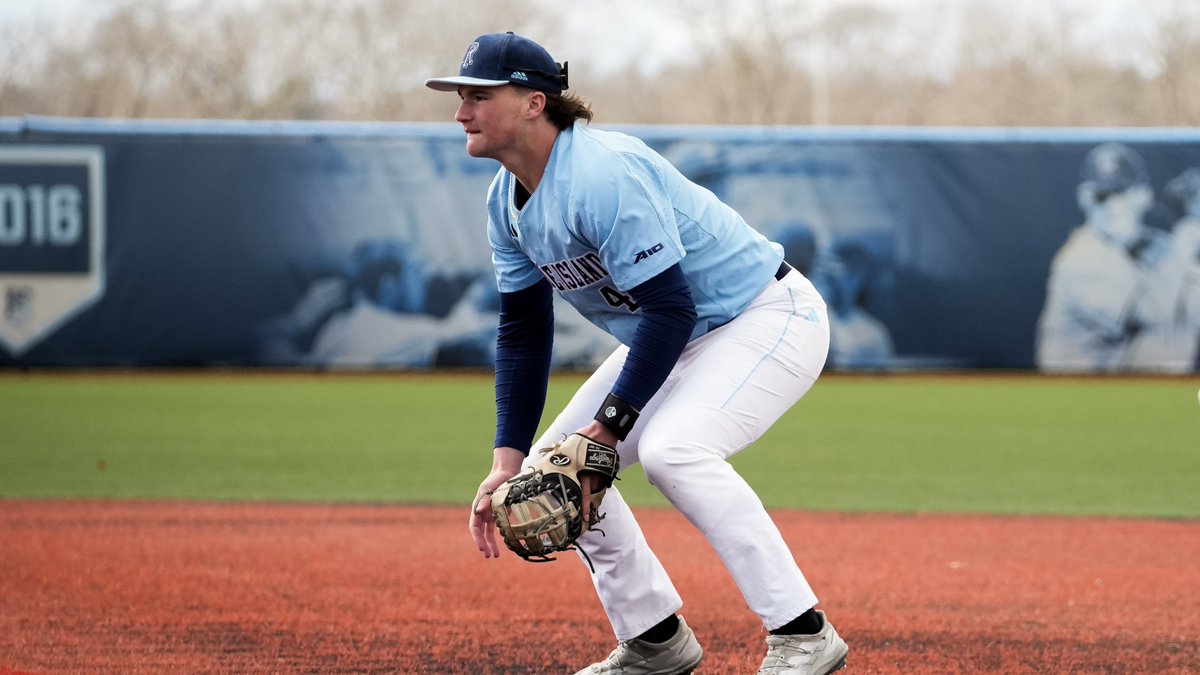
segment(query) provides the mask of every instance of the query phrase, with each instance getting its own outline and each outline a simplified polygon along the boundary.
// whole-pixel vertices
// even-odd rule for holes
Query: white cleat
[[[846,664],[848,646],[828,621],[823,611],[817,610],[822,623],[822,628],[818,633],[811,635],[768,635],[766,639],[768,650],[757,675],[827,675],[843,668]]]
[[[636,639],[620,643],[605,660],[578,671],[575,675],[684,675],[693,671],[702,659],[703,652],[693,632],[680,616],[677,633],[665,643],[658,644]]]

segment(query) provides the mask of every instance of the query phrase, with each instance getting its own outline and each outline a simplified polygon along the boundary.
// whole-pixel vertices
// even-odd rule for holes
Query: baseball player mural
[[[262,358],[268,363],[296,363],[313,366],[356,367],[427,367],[432,365],[447,334],[447,322],[425,313],[423,307],[427,279],[412,245],[403,242],[381,239],[369,239],[356,244],[344,273],[315,279],[288,314],[265,321],[260,348]]]
[[[868,310],[867,301],[875,277],[880,276],[886,268],[885,254],[879,245],[872,246],[870,237],[864,234],[838,237],[816,256],[817,266],[813,274],[814,284],[828,304],[832,340],[828,359],[830,366],[846,369],[855,368],[887,368],[895,362],[895,348],[888,328]]]
[[[1198,361],[1200,354],[1200,168],[1192,167],[1167,182],[1162,191],[1160,204],[1171,226],[1172,250],[1178,259],[1171,281],[1175,298],[1170,333],[1175,338],[1171,342],[1167,367],[1183,373],[1200,368]]]
[[[1092,149],[1085,157],[1076,199],[1086,216],[1084,224],[1075,229],[1052,261],[1045,304],[1039,321],[1036,360],[1040,370],[1066,372],[1152,371],[1185,373],[1193,370],[1200,329],[1200,317],[1196,316],[1200,224],[1184,217],[1168,232],[1145,225],[1144,218],[1155,200],[1143,158],[1129,146],[1108,142]],[[1186,174],[1177,179],[1176,192],[1185,193]]]
[[[428,87],[460,95],[456,118],[465,131],[467,154],[501,163],[487,194],[488,234],[500,297],[495,374],[497,419],[492,468],[479,487],[470,511],[469,532],[485,559],[500,555],[489,496],[537,458],[531,449],[548,447],[576,434],[618,451],[620,468],[640,462],[649,481],[706,537],[769,632],[760,674],[823,674],[843,668],[849,648],[816,605],[818,600],[759,498],[726,460],[751,445],[813,386],[824,366],[830,341],[826,306],[810,281],[783,261],[782,248],[763,237],[711,192],[693,183],[637,138],[589,128],[592,112],[577,96],[566,94],[568,69],[534,41],[509,33],[483,34],[467,48],[458,75],[427,80]],[[617,489],[608,489],[599,506],[602,533],[590,528],[575,544],[592,566],[592,581],[619,644],[606,659],[579,670],[580,674],[687,673],[702,660],[702,646],[679,614],[683,602]],[[545,401],[553,338],[555,293],[620,342],[542,434],[535,436]],[[595,475],[581,474],[583,520],[589,521],[590,495],[605,487]]]

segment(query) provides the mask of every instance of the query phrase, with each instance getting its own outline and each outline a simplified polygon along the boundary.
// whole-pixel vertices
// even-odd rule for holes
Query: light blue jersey
[[[583,316],[625,344],[630,345],[638,323],[637,306],[627,292],[679,262],[699,314],[691,340],[737,317],[772,279],[782,260],[782,250],[749,226],[740,215],[706,189],[695,184],[640,140],[622,133],[594,130],[577,121],[573,128],[559,133],[539,186],[520,211],[515,204],[517,179],[507,170],[501,168],[488,191],[489,237],[500,292],[517,292],[545,277]]]

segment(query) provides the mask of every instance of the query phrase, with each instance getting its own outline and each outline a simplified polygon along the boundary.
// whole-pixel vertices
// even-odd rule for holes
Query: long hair
[[[568,129],[574,124],[575,120],[580,119],[590,122],[593,118],[593,113],[589,104],[576,94],[564,94],[556,95],[545,92],[546,104],[543,112],[547,119],[561,131]],[[513,84],[509,85],[523,94],[537,90],[519,85]]]
[[[551,95],[547,93],[546,98],[545,114],[551,123],[561,130],[565,130],[571,127],[578,118],[590,122],[593,118],[593,113],[588,104],[580,97],[574,94]]]

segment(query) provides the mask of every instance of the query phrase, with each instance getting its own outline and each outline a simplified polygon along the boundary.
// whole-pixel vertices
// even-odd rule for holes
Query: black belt
[[[775,280],[781,280],[789,273],[793,270],[792,266],[785,261],[782,261],[775,275]]]

